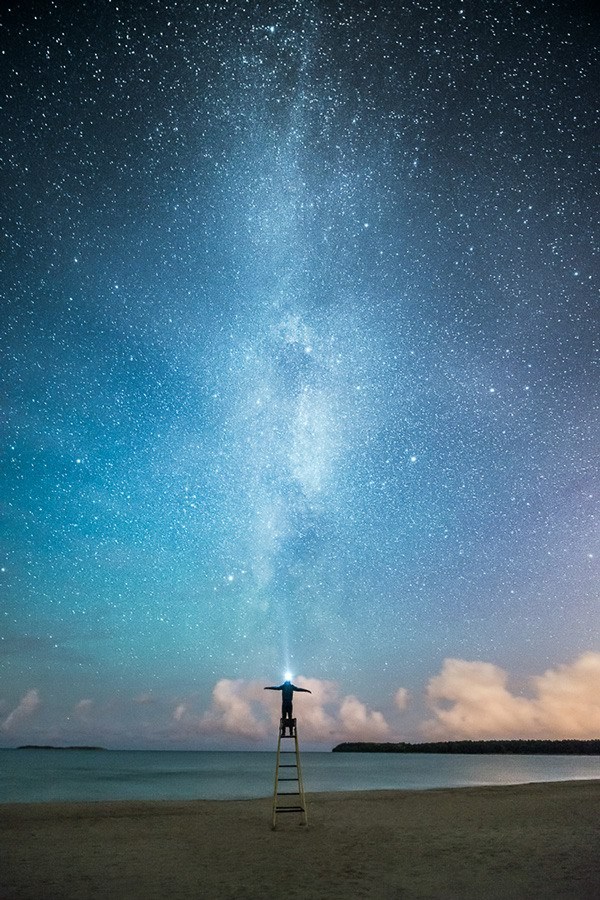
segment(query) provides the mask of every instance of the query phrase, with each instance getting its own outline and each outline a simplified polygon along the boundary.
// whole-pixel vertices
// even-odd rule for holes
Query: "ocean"
[[[275,763],[275,752],[34,750],[1,750],[0,755],[0,802],[38,802],[61,801],[226,799],[246,799],[271,796]],[[588,779],[600,779],[600,756],[471,755],[303,752],[301,759],[306,792],[388,789],[423,789]]]

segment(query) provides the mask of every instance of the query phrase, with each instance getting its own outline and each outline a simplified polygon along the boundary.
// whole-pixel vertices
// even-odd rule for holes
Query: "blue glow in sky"
[[[12,5],[2,10],[2,382],[4,386],[0,597],[0,743],[87,741],[115,746],[264,746],[278,702],[260,691],[290,670],[314,695],[300,695],[309,737],[317,747],[345,737],[502,736],[598,736],[600,665],[598,570],[597,174],[594,151],[598,24],[580,3],[303,2],[103,3]],[[510,712],[487,721],[472,697],[486,684],[487,708]],[[575,683],[579,706],[574,721],[559,699]]]

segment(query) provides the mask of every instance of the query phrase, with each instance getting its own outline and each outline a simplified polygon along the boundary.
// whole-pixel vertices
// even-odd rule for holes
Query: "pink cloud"
[[[451,659],[445,660],[440,674],[431,679],[426,690],[434,717],[423,724],[423,731],[429,737],[435,739],[536,738],[596,738],[600,732],[600,653],[589,652],[579,657],[574,663],[547,670],[544,674],[531,678],[532,697],[514,695],[508,688],[508,672],[490,663]]]
[[[74,713],[77,717],[84,718],[91,712],[94,705],[92,699],[82,699],[78,701],[74,708]]]
[[[343,696],[337,684],[326,680],[304,678],[300,675],[294,682],[312,693],[296,695],[294,710],[298,717],[299,732],[302,740],[326,742],[348,740],[377,740],[386,737],[390,731],[389,726],[380,712],[371,710],[357,698],[351,695]],[[280,695],[264,691],[265,681],[222,680],[215,685],[210,708],[203,716],[196,718],[196,733],[222,733],[242,738],[263,739],[276,732],[281,713]]]
[[[37,689],[31,689],[22,697],[16,708],[12,710],[4,720],[0,726],[0,730],[6,732],[10,732],[19,726],[22,722],[30,717],[39,707],[41,703],[39,693]]]
[[[181,721],[181,720],[185,714],[187,708],[185,704],[181,703],[176,706],[176,707],[173,713],[173,720],[177,722]]]
[[[396,692],[394,696],[394,701],[396,706],[398,710],[402,711],[406,709],[408,705],[409,697],[409,693],[407,689],[400,687]]]
[[[351,695],[343,698],[340,705],[339,714],[340,723],[342,727],[341,740],[370,741],[381,740],[389,735],[390,727],[380,712],[367,710],[366,705]]]
[[[258,720],[251,701],[256,699],[256,685],[239,680],[222,679],[214,686],[211,707],[199,721],[199,731],[220,732],[257,740],[265,736],[267,732],[264,722]]]

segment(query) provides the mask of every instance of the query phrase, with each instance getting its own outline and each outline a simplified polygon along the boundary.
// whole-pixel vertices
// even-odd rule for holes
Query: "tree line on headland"
[[[94,751],[103,750],[106,748],[100,747],[83,745],[85,746],[65,746],[43,745],[22,745],[16,748],[22,750],[78,750],[76,751],[85,750],[92,750]]]
[[[533,739],[529,740],[467,740],[419,743],[415,744],[404,742],[395,743],[347,742],[335,746],[332,752],[427,753],[462,754],[497,754],[562,755],[600,755],[600,740],[548,740]]]

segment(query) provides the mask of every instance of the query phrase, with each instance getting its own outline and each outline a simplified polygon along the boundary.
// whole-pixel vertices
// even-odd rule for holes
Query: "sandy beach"
[[[245,801],[113,802],[66,804],[10,804],[0,808],[0,898],[112,898],[232,898],[329,898],[585,898],[600,897],[600,781],[570,782],[403,792],[366,792],[308,795],[309,828],[301,827],[295,815],[282,816],[276,832],[270,829],[270,799]]]

